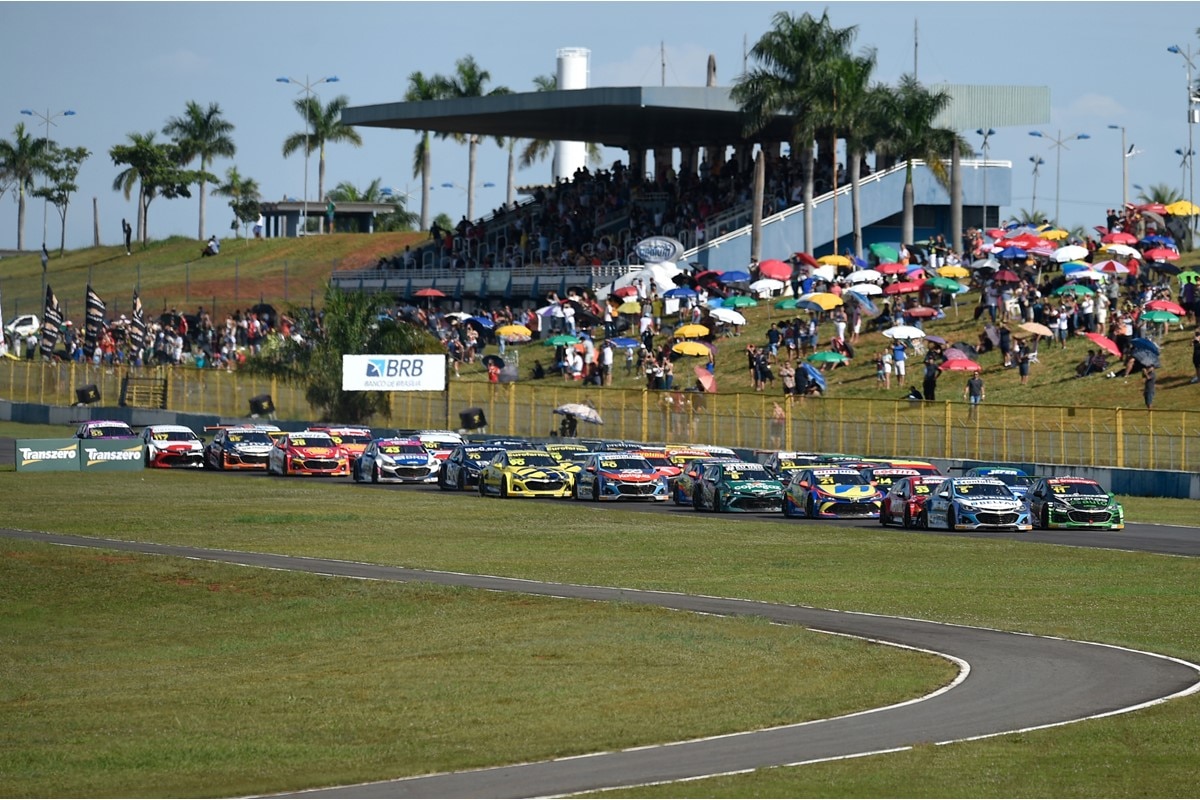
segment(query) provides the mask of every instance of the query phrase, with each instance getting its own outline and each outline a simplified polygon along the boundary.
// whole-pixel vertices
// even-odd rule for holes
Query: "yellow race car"
[[[514,450],[498,452],[480,473],[478,487],[480,496],[495,495],[501,497],[550,497],[567,498],[571,496],[574,482],[573,476],[548,452],[541,450]]]

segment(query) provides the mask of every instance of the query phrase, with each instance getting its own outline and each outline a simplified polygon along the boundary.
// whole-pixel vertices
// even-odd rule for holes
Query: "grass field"
[[[244,794],[562,755],[803,719],[923,692],[949,677],[947,665],[909,654],[744,620],[705,619],[635,607],[586,604],[419,586],[382,585],[5,541],[2,714],[13,745],[0,750],[0,794],[7,796],[139,796]],[[495,501],[419,490],[358,487],[317,480],[149,471],[144,474],[81,474],[49,483],[46,475],[5,474],[4,526],[573,582],[671,590],[911,616],[1118,644],[1199,660],[1197,560],[819,524],[730,523],[687,512],[656,517],[558,502]],[[620,792],[640,796],[1002,796],[1191,797],[1200,750],[1200,701],[1193,697],[1136,713],[1044,731],[892,755]],[[47,499],[63,492],[71,498],[47,511]]]

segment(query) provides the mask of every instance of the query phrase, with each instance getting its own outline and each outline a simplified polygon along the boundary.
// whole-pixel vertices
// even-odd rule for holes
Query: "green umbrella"
[[[1200,282],[1200,274],[1192,270],[1187,270],[1178,274],[1177,278],[1181,283],[1194,282]]]
[[[758,302],[753,298],[740,295],[736,295],[722,300],[721,307],[726,308],[731,308],[750,307],[757,306]]]
[[[1079,284],[1067,284],[1053,291],[1052,295],[1060,296],[1068,294],[1083,295],[1090,295],[1095,294],[1095,290],[1087,286]]]
[[[950,291],[956,293],[966,291],[967,287],[952,279],[938,276],[928,279],[926,283],[937,288]]]
[[[1141,314],[1141,319],[1146,321],[1155,322],[1162,322],[1171,323],[1178,322],[1180,317],[1168,311],[1162,310],[1152,310]]]
[[[579,340],[578,337],[564,334],[560,334],[552,337],[546,340],[545,344],[549,346],[568,345],[578,344]]]
[[[869,250],[883,261],[891,264],[899,260],[899,254],[898,250],[890,245],[882,243],[869,244]]]
[[[849,360],[846,356],[840,353],[832,351],[820,351],[807,356],[807,360],[811,362],[816,362],[839,363]]]
[[[785,310],[794,310],[797,306],[797,298],[787,298],[776,303],[774,308]]]

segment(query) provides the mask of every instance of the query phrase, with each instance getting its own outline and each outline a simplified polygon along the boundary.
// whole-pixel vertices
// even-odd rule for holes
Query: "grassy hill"
[[[428,237],[426,233],[375,233],[256,240],[226,239],[219,257],[200,259],[201,243],[181,236],[135,248],[131,257],[120,247],[91,248],[52,255],[46,278],[71,316],[82,319],[86,284],[90,283],[117,313],[128,313],[133,288],[140,285],[144,305],[152,312],[167,309],[194,310],[200,304],[221,314],[262,301],[283,307],[320,300],[332,270],[366,267]],[[1096,375],[1075,379],[1075,368],[1093,344],[1079,336],[1064,349],[1043,339],[1027,385],[1020,385],[1016,369],[1003,369],[998,352],[982,355],[988,404],[1143,408],[1142,381],[1138,376],[1123,380]],[[909,385],[921,386],[920,357],[910,360],[908,381],[887,391],[876,383],[872,356],[887,344],[881,334],[864,334],[856,345],[857,356],[850,364],[828,372],[829,397],[894,398],[906,395]],[[746,366],[745,345],[765,342],[765,329],[793,312],[777,310],[765,303],[742,311],[749,321],[741,336],[717,341],[716,373],[720,392],[754,392]],[[1191,385],[1191,330],[1180,330],[1177,324],[1164,340],[1155,409],[1189,411],[1200,402],[1200,384]],[[37,252],[0,259],[0,294],[6,319],[18,313],[40,312],[41,265]],[[960,296],[958,314],[924,324],[926,332],[954,341],[975,342],[983,326],[971,314],[978,294]],[[939,381],[938,400],[961,400],[966,373],[947,373]],[[535,342],[521,346],[523,367],[540,358],[545,365],[552,355],[549,348]],[[613,386],[635,389],[645,384],[640,375],[625,376],[622,357],[618,357]],[[692,384],[692,367],[702,361],[685,358],[676,363],[676,385]],[[479,362],[462,368],[462,380],[487,380]],[[1178,263],[1182,268],[1200,268],[1200,253],[1190,253]],[[821,325],[821,345],[827,345],[833,326]],[[783,394],[779,381],[767,393]]]

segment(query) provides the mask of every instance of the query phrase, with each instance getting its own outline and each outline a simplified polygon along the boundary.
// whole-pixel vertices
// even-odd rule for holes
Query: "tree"
[[[390,392],[342,391],[342,355],[376,353],[399,354],[442,353],[442,346],[427,330],[408,323],[379,318],[382,311],[390,307],[393,301],[390,296],[343,291],[330,284],[324,296],[324,324],[320,330],[310,332],[310,341],[299,343],[289,338],[264,349],[263,353],[248,360],[244,368],[258,374],[273,375],[306,387],[305,397],[320,412],[322,421],[334,421],[349,424],[365,424],[376,418],[390,414]],[[293,310],[292,315],[298,319],[303,315]]]
[[[229,198],[229,205],[235,216],[235,220],[241,223],[243,230],[249,225],[256,222],[261,213],[261,197],[259,185],[254,179],[241,176],[236,166],[231,166],[226,171],[226,182],[213,190],[214,195],[221,196]]]
[[[453,98],[477,98],[485,95],[484,87],[491,79],[490,72],[479,67],[473,56],[467,56],[456,60],[455,74],[451,77],[444,79],[443,96]],[[474,195],[476,176],[477,149],[479,141],[478,134],[462,133],[440,135],[468,145],[469,161],[467,193],[467,218],[474,221]],[[512,93],[507,87],[500,86],[486,93],[488,96]],[[497,141],[503,147],[502,141],[497,137]]]
[[[341,122],[341,112],[350,104],[347,96],[339,95],[322,108],[319,97],[309,95],[295,99],[294,106],[306,122],[306,130],[291,134],[283,144],[282,153],[285,158],[297,151],[307,148],[305,154],[310,155],[315,151],[319,153],[318,179],[318,198],[325,199],[326,143],[348,143],[360,148],[363,140],[357,130]],[[318,225],[323,225],[323,218],[318,216]]]
[[[200,162],[198,239],[206,240],[206,177],[208,167],[216,157],[233,157],[236,153],[236,147],[230,135],[235,125],[222,118],[218,104],[212,102],[206,110],[194,101],[188,101],[184,117],[170,118],[162,130],[164,135],[172,136],[179,150],[183,165],[189,164],[198,157]]]
[[[731,91],[731,98],[739,104],[746,119],[743,131],[748,138],[754,136],[781,114],[787,117],[791,127],[791,154],[800,158],[804,185],[803,223],[805,247],[811,250],[813,239],[811,210],[813,194],[813,143],[817,133],[819,121],[817,114],[822,94],[827,95],[833,81],[829,73],[832,59],[843,57],[853,40],[857,28],[833,29],[826,10],[819,20],[806,13],[797,18],[785,12],[779,12],[772,18],[772,28],[757,41],[749,53],[757,65],[736,80]]]
[[[890,89],[880,83],[865,88],[860,95],[848,95],[843,128],[848,156],[851,193],[853,228],[853,249],[856,256],[861,258],[863,254],[863,242],[861,222],[861,171],[863,159],[869,150],[874,149],[875,143],[882,136],[887,124],[887,101]]]
[[[428,230],[431,226],[430,188],[431,174],[430,131],[418,131],[419,139],[413,155],[413,176],[422,178],[422,192],[420,218],[420,230]],[[419,70],[409,74],[408,85],[404,98],[406,102],[421,102],[442,99],[447,82],[445,78],[437,75],[427,78]]]
[[[549,140],[528,140],[522,150],[519,159],[519,169],[526,169],[548,157],[553,150],[554,142]],[[537,92],[557,91],[557,77],[552,75],[539,75],[532,79]],[[597,166],[602,162],[602,150],[599,144],[589,142],[585,144],[588,163]],[[508,204],[512,206],[514,176],[512,150],[517,140],[509,139],[509,181]]]
[[[1186,199],[1181,192],[1164,183],[1160,184],[1153,184],[1140,190],[1137,200],[1142,204],[1156,204],[1168,205]]]
[[[72,148],[62,148],[52,141],[45,155],[42,170],[47,184],[34,190],[34,196],[42,198],[54,206],[60,217],[61,228],[59,255],[65,250],[65,232],[67,213],[71,195],[79,189],[76,181],[82,164],[92,153],[84,147]]]
[[[169,143],[154,143],[154,131],[143,134],[127,134],[130,144],[113,146],[109,152],[115,166],[129,165],[119,173],[113,184],[114,191],[123,191],[128,200],[134,182],[139,185],[139,237],[144,246],[148,241],[148,210],[152,200],[159,196],[171,199],[191,196],[189,185],[199,183],[202,174],[209,181],[215,181],[218,177],[196,170],[187,170],[180,166],[183,161],[179,147]]]
[[[24,228],[26,215],[26,194],[34,188],[34,178],[40,171],[44,156],[49,147],[49,139],[37,138],[27,132],[24,123],[18,123],[14,128],[12,141],[0,140],[0,171],[8,181],[12,181],[16,186],[18,202],[18,219],[17,246],[18,250],[25,250]]]
[[[360,190],[349,182],[340,182],[329,194],[330,199],[336,202],[386,203],[394,207],[387,215],[376,219],[376,229],[382,231],[403,231],[412,230],[417,221],[417,216],[406,210],[403,197],[381,187],[382,179],[376,178],[364,189]]]
[[[847,167],[851,183],[854,252],[857,257],[862,257],[862,240],[859,201],[859,187],[862,151],[866,144],[860,135],[871,118],[873,96],[870,92],[870,82],[876,63],[875,50],[869,50],[861,56],[846,56],[834,60],[830,66],[831,89],[828,112],[831,136],[831,170],[834,193],[838,187],[837,141],[840,135],[847,141]],[[838,203],[836,199],[833,206],[834,252],[838,251],[839,230]]]
[[[906,177],[903,192],[902,238],[904,242],[912,242],[914,235],[914,191],[913,182],[914,160],[922,159],[940,184],[948,187],[949,175],[944,162],[952,154],[956,140],[960,149],[971,151],[971,146],[953,131],[934,127],[934,121],[950,102],[950,95],[944,91],[932,91],[925,88],[913,75],[902,75],[898,88],[893,91],[889,100],[888,125],[878,149],[906,161]]]

